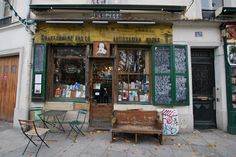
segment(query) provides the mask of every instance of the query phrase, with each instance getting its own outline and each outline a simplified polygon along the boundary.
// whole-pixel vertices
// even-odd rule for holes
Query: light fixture
[[[157,22],[151,21],[117,21],[118,24],[154,24]]]
[[[82,24],[85,22],[83,21],[46,21],[46,23],[53,24]]]
[[[108,21],[92,21],[92,23],[97,24],[108,24]]]

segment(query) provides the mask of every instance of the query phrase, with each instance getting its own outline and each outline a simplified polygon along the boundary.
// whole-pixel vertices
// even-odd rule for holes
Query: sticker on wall
[[[232,66],[236,66],[236,45],[231,44],[233,45],[229,44],[231,45],[227,45],[227,53],[228,63]]]
[[[179,122],[178,113],[176,109],[161,109],[163,110],[159,110],[157,111],[162,112],[163,118],[163,134],[166,135],[176,135],[179,131]]]

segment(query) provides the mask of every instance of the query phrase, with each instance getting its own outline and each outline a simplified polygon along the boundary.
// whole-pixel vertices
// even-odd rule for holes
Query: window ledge
[[[82,103],[86,103],[87,102],[85,98],[52,98],[46,101],[51,102],[71,102]]]
[[[19,26],[22,24],[18,22],[13,22],[15,23],[10,23],[12,24],[4,26],[0,26],[0,30],[8,29]]]

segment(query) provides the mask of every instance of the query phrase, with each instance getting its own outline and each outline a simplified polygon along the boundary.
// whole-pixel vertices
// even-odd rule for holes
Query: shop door
[[[113,65],[113,60],[112,60],[95,59],[90,62],[91,68],[91,75],[90,85],[91,89],[90,96],[91,100],[90,109],[90,127],[97,129],[110,129],[111,127],[111,122],[113,106],[113,85],[112,81]]]
[[[13,120],[15,104],[16,104],[16,93],[17,87],[18,67],[18,56],[14,56],[12,57],[8,57],[0,58],[0,120],[9,121],[7,122],[12,122]]]
[[[194,123],[194,127],[197,128],[212,128],[216,127],[216,117],[214,89],[215,84],[214,73],[214,50],[210,49],[193,49],[191,50],[192,64],[192,72],[193,94],[193,103]]]

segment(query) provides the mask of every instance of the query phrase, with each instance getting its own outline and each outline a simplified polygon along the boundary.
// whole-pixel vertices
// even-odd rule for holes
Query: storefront
[[[227,94],[228,118],[228,132],[234,134],[236,134],[236,24],[234,23],[230,23],[226,25],[225,29],[227,36],[226,34],[225,43],[225,56],[226,72],[227,90]]]
[[[90,126],[98,128],[109,128],[114,106],[135,106],[139,105],[144,107],[147,106],[189,106],[188,65],[187,47],[184,45],[173,45],[172,38],[172,24],[162,24],[146,25],[142,24],[136,25],[119,24],[115,23],[107,24],[92,24],[88,22],[83,24],[59,24],[39,23],[35,37],[33,75],[32,82],[32,107],[37,107],[38,102],[43,102],[44,106],[50,106],[55,105],[54,109],[62,109],[75,110],[81,107],[85,107],[89,108],[90,114],[89,120]],[[73,105],[70,107],[65,105]]]

